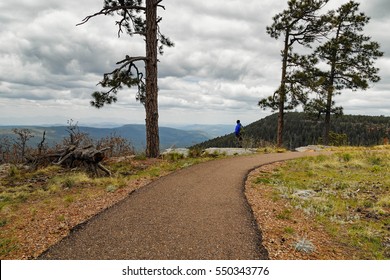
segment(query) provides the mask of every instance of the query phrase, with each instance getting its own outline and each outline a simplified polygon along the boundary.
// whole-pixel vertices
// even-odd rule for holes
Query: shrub
[[[201,157],[203,152],[202,149],[198,148],[193,148],[189,149],[189,151],[188,156],[192,158],[197,158]]]
[[[313,253],[315,251],[315,247],[311,241],[305,238],[302,238],[298,240],[294,246],[295,250],[297,250],[297,251],[309,254]]]
[[[21,174],[20,171],[17,166],[13,165],[11,165],[8,171],[8,177],[11,178],[15,179],[19,178]]]
[[[167,155],[165,156],[167,160],[171,161],[175,161],[174,162],[184,158],[184,155],[180,153],[174,152],[172,153],[165,154]]]
[[[76,184],[76,182],[74,178],[70,177],[67,178],[66,177],[62,185],[63,187],[64,188],[69,189],[75,186]]]
[[[5,219],[1,219],[0,222],[0,227],[2,227],[6,225],[7,224],[7,220]]]
[[[117,186],[113,185],[109,185],[106,187],[106,191],[110,193],[116,192],[115,191],[119,188]]]
[[[291,215],[292,213],[290,209],[284,209],[281,213],[277,214],[276,218],[277,217],[279,219],[285,220],[289,220],[291,219]]]
[[[349,162],[350,161],[352,157],[351,154],[347,153],[345,153],[341,155],[341,159],[345,162]]]

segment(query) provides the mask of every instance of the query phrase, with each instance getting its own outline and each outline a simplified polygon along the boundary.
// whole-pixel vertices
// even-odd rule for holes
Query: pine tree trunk
[[[278,147],[282,147],[283,145],[283,139],[284,121],[284,98],[281,98],[285,96],[279,96],[281,97],[279,105],[278,122],[277,141],[277,145]],[[282,92],[282,89],[281,90]]]
[[[146,98],[145,102],[146,118],[146,157],[155,158],[159,156],[159,147],[160,143],[159,138],[159,131],[158,120],[159,116],[158,111],[158,101],[157,70],[157,0],[146,0],[146,54],[147,58],[146,65]]]
[[[289,47],[289,31],[287,30],[285,38],[285,45],[283,53],[282,70],[281,85],[279,89],[279,109],[278,118],[277,139],[277,144],[278,148],[283,146],[283,141],[284,119],[284,111],[286,96],[286,85],[287,67],[287,63]]]
[[[331,122],[331,116],[332,106],[334,91],[334,85],[336,69],[337,54],[337,50],[336,47],[333,53],[333,57],[331,65],[331,69],[330,73],[329,82],[327,88],[327,99],[326,108],[325,123],[323,139],[323,144],[325,145],[329,145],[329,138]]]
[[[329,145],[329,137],[330,131],[331,115],[332,99],[333,91],[330,89],[328,89],[328,93],[327,100],[325,118],[324,128],[323,141],[323,145]]]

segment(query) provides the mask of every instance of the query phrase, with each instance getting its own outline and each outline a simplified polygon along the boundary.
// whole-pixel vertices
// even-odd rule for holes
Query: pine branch
[[[79,23],[75,26],[79,26],[84,24],[88,22],[90,19],[100,15],[108,15],[116,11],[122,10],[126,11],[124,17],[126,16],[127,10],[132,9],[146,11],[146,8],[141,6],[118,6],[114,7],[104,8],[103,9],[96,13],[92,15],[90,15],[84,18],[81,23]]]

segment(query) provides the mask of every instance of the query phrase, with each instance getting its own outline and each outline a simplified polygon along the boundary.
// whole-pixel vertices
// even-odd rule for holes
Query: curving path
[[[291,152],[287,153],[259,155],[230,158],[195,165],[171,174],[156,181],[134,192],[127,198],[74,229],[69,236],[47,250],[38,259],[116,259],[169,259],[173,260],[190,259],[268,259],[268,253],[261,244],[261,233],[257,227],[244,194],[244,183],[248,173],[253,169],[265,164],[311,155],[318,153],[306,153]]]

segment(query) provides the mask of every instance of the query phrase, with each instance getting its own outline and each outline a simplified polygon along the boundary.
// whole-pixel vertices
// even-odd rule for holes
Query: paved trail
[[[181,170],[160,179],[138,190],[124,200],[93,218],[73,231],[70,235],[41,255],[40,259],[157,259],[268,259],[268,253],[261,244],[261,234],[254,221],[251,211],[244,194],[244,182],[249,171],[263,164],[306,156],[315,154],[291,152],[288,153],[259,155],[231,158],[204,163]]]

